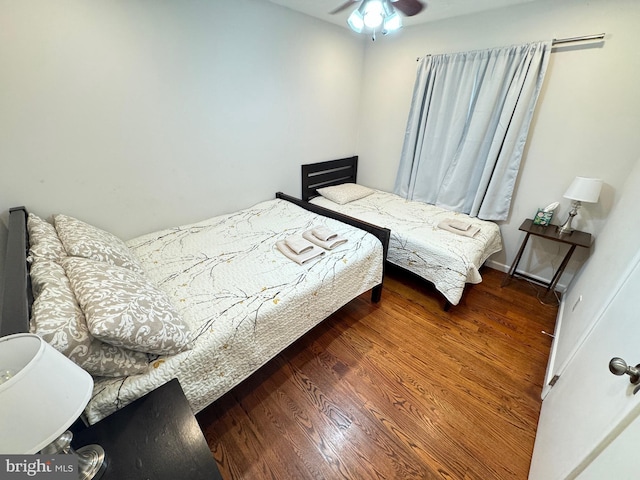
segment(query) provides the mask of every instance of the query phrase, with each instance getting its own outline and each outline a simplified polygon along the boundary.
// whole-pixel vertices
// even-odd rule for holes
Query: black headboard
[[[346,158],[310,164],[302,165],[302,200],[307,201],[318,195],[316,189],[346,183],[356,183],[357,173],[358,157],[354,156]]]
[[[29,246],[27,228],[27,212],[25,207],[16,207],[9,210],[9,228],[3,276],[3,283],[2,310],[0,318],[0,337],[15,333],[29,332],[30,309],[33,300],[29,275],[27,259]]]

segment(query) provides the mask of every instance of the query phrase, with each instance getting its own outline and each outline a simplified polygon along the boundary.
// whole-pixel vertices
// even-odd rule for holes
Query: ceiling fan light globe
[[[360,11],[357,9],[350,13],[352,14],[348,17],[347,22],[349,26],[354,32],[359,33],[363,32],[364,26],[364,20],[363,16]]]
[[[372,29],[374,29],[378,27],[382,24],[383,20],[383,18],[381,14],[377,13],[366,13],[364,19],[364,24],[368,27]]]
[[[386,33],[393,32],[399,30],[402,26],[402,21],[400,17],[396,11],[392,15],[388,16],[384,20],[383,25],[383,29]]]
[[[370,0],[366,2],[364,16],[364,24],[371,29],[375,29],[381,25],[382,25],[384,17],[384,8],[382,2],[379,0]]]

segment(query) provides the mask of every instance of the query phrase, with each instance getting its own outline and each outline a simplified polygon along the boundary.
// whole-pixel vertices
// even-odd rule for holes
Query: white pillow
[[[354,183],[345,183],[339,185],[317,189],[318,193],[329,200],[342,205],[365,197],[375,192],[374,190]]]

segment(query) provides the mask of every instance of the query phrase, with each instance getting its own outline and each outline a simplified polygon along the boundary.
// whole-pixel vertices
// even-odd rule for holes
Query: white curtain
[[[394,192],[406,198],[421,201],[489,220],[505,220],[508,215],[512,194],[534,109],[543,81],[551,50],[551,41],[495,49],[424,57],[419,66]]]

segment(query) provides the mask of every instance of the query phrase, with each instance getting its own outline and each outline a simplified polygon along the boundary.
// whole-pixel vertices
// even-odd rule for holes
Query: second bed
[[[467,283],[475,284],[482,281],[479,269],[490,256],[502,249],[500,230],[496,223],[482,220],[421,202],[407,200],[394,194],[356,185],[357,169],[357,156],[331,161],[302,165],[302,199],[312,203],[391,230],[391,235],[387,259],[390,263],[405,269],[432,283],[451,305],[458,305]]]

